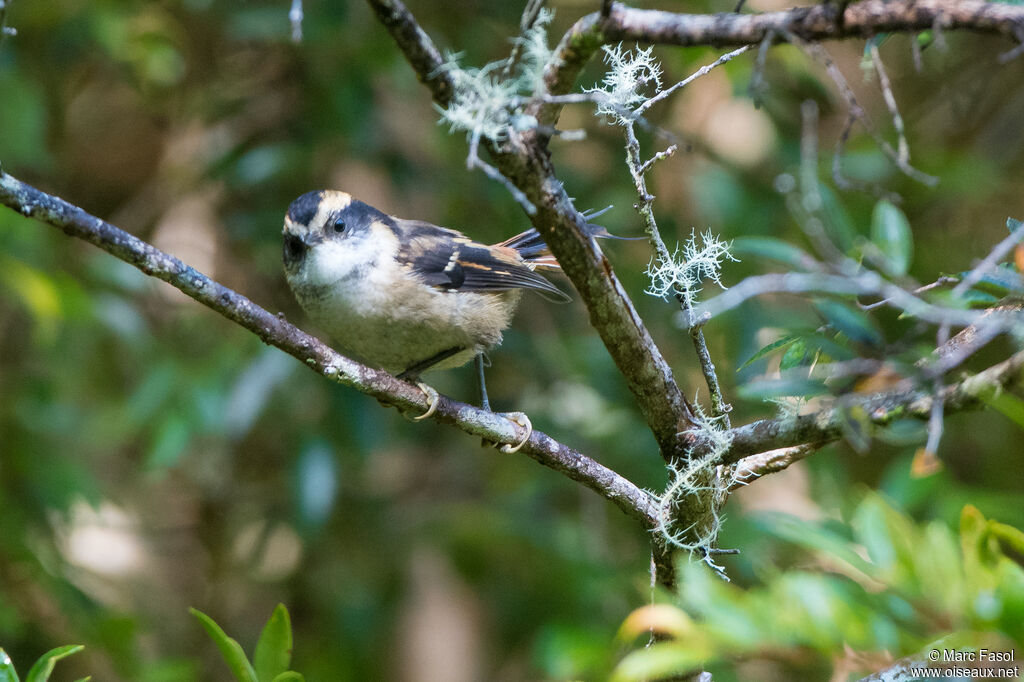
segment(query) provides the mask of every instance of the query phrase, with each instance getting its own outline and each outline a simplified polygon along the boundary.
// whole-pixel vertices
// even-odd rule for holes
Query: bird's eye
[[[346,228],[346,223],[344,219],[340,218],[333,223],[333,228],[334,232],[339,234],[344,232]]]

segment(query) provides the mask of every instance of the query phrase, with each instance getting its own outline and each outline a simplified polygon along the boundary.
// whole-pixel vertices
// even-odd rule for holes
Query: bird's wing
[[[445,290],[472,291],[497,291],[521,288],[535,290],[554,300],[564,301],[571,300],[566,294],[530,268],[515,249],[502,246],[488,246],[470,239],[459,232],[420,221],[395,220],[404,237],[397,258],[404,265],[411,268],[426,284]]]

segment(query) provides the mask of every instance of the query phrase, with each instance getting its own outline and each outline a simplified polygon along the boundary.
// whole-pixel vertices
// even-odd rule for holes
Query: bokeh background
[[[0,642],[22,670],[53,645],[84,643],[87,649],[57,666],[60,674],[104,680],[224,680],[228,672],[187,607],[205,610],[249,651],[276,602],[288,604],[296,630],[294,666],[312,680],[505,680],[586,678],[600,673],[624,648],[613,636],[629,611],[650,601],[647,536],[601,498],[524,457],[500,455],[463,434],[431,423],[411,424],[367,397],[325,381],[292,359],[176,292],[90,246],[0,209]],[[438,112],[363,3],[306,0],[303,42],[291,43],[287,2],[204,0],[66,0],[42,3],[13,0],[6,21],[19,32],[0,46],[0,162],[5,170],[98,214],[308,329],[282,278],[279,236],[283,213],[294,196],[319,187],[341,188],[393,214],[437,222],[493,243],[525,228],[524,216],[502,187],[464,168],[465,141],[437,124]],[[882,47],[917,166],[942,179],[933,190],[906,180],[858,131],[844,160],[847,173],[900,193],[916,239],[911,274],[923,282],[966,269],[1006,234],[1006,217],[1024,218],[1024,59],[997,67],[996,56],[1012,46],[999,39],[951,34],[925,48],[922,72],[915,72],[907,37],[893,36]],[[800,101],[812,97],[822,110],[821,145],[830,150],[842,127],[846,108],[819,68],[792,47],[768,55],[762,108],[748,97],[752,54],[706,76],[654,111],[652,117],[690,142],[652,174],[658,216],[669,244],[708,228],[726,239],[767,235],[803,242],[773,181],[799,164]],[[1021,427],[995,410],[950,417],[940,451],[946,469],[926,479],[909,478],[910,458],[925,436],[920,425],[904,424],[859,451],[842,442],[733,498],[721,543],[744,551],[724,563],[738,584],[755,584],[764,569],[798,564],[807,557],[761,526],[765,513],[779,511],[840,526],[865,489],[876,489],[908,516],[954,524],[965,501],[1010,524],[1024,525]],[[667,480],[652,439],[578,302],[559,306],[529,295],[488,372],[495,408],[527,410],[536,426],[655,491]],[[588,129],[586,141],[552,143],[555,163],[579,207],[615,206],[600,221],[617,235],[642,235],[618,132],[581,107],[566,110],[561,126]],[[737,373],[744,360],[790,327],[821,324],[806,301],[779,299],[724,315],[705,330],[738,424],[773,412],[773,406],[736,395],[739,383],[773,369],[769,359]],[[518,3],[409,3],[439,45],[477,66],[505,55],[520,18]],[[688,336],[673,324],[675,307],[643,294],[649,250],[643,241],[605,243],[604,248],[690,396],[702,385]],[[828,46],[884,135],[894,135],[859,41]],[[875,196],[834,191],[830,200],[840,227],[866,236]],[[715,58],[714,50],[658,50],[670,83]],[[469,368],[429,377],[440,390],[463,400],[476,400]],[[556,36],[597,2],[554,1]],[[746,252],[722,274],[726,284],[773,266]],[[1010,343],[999,341],[980,355],[977,366],[1005,357]],[[696,0],[685,11],[725,11],[732,5]],[[761,673],[795,680],[791,660]],[[599,82],[602,68],[594,62],[580,83]],[[752,10],[777,9],[772,0],[751,1]],[[665,143],[644,137],[647,156]]]

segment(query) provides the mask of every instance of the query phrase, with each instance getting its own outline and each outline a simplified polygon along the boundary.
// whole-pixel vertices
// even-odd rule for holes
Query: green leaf
[[[275,677],[271,682],[304,682],[304,677],[300,673],[293,671],[286,671]]]
[[[178,461],[189,444],[192,434],[188,420],[177,414],[169,413],[159,424],[152,438],[152,442],[146,457],[146,466],[151,469],[162,469],[174,466]]]
[[[811,379],[785,378],[783,379],[760,379],[752,381],[740,387],[739,394],[746,399],[761,399],[788,396],[810,397],[829,393],[822,381]]]
[[[913,565],[912,530],[909,520],[895,510],[878,495],[868,494],[853,514],[852,522],[857,540],[865,547],[873,564],[891,578],[900,572],[909,573]]]
[[[628,654],[615,669],[610,679],[614,682],[638,682],[642,680],[659,679],[675,675],[699,667],[708,657],[708,652],[694,649],[681,642],[657,643],[649,647]]]
[[[800,338],[789,346],[780,361],[780,370],[785,371],[799,366],[803,364],[805,359],[808,355],[808,345],[806,339]]]
[[[10,658],[2,648],[0,648],[0,682],[19,682],[19,679],[15,670],[13,663]]]
[[[913,244],[913,238],[909,223],[903,212],[893,204],[885,200],[881,200],[875,205],[872,217],[871,232],[871,240],[886,259],[887,269],[890,273],[899,276],[906,275],[912,258]]]
[[[737,256],[757,257],[776,261],[789,266],[794,269],[803,270],[814,269],[816,263],[815,259],[802,249],[779,239],[768,237],[740,237],[733,240],[730,252]]]
[[[972,290],[989,294],[999,299],[1011,294],[1024,293],[1024,280],[1009,263],[1002,263],[995,267],[990,269],[978,282],[974,284]],[[965,271],[957,275],[962,279],[969,274]]]
[[[0,290],[7,287],[31,315],[36,326],[36,331],[44,338],[51,338],[55,332],[57,324],[64,315],[63,297],[60,288],[51,275],[27,265],[16,259],[0,254]]]
[[[49,161],[47,138],[47,106],[45,93],[33,79],[21,76],[11,59],[0,73],[0,92],[4,93],[4,105],[0,109],[0,130],[17,132],[17,134],[4,134],[0,140],[0,158],[12,166],[45,166]]]
[[[1010,393],[1004,392],[1000,392],[992,395],[980,395],[981,399],[989,406],[992,407],[1024,429],[1024,401]]]
[[[832,239],[844,253],[848,253],[853,245],[860,239],[852,219],[840,199],[830,187],[823,183],[819,183],[818,190],[822,200],[822,214],[827,232]]]
[[[753,363],[769,355],[775,351],[802,339],[802,334],[799,333],[786,336],[771,343],[765,346],[759,350],[746,361],[739,369],[741,370],[747,367]]]
[[[877,567],[860,555],[852,542],[828,529],[794,517],[779,513],[766,514],[758,523],[768,533],[811,551],[821,553],[833,560],[840,561],[849,567],[866,576],[873,577],[877,572]]]
[[[1005,545],[1015,553],[1020,554],[1024,554],[1024,532],[1012,526],[992,520],[988,520],[988,529],[991,534],[999,540],[1002,545]]]
[[[249,662],[242,648],[237,641],[227,636],[225,632],[208,616],[195,608],[189,608],[190,613],[199,620],[210,637],[217,646],[235,678],[239,682],[259,682],[252,666]]]
[[[976,309],[983,309],[992,307],[998,303],[1002,297],[993,295],[982,291],[971,289],[964,293],[961,298],[965,302],[969,308]]]
[[[57,661],[85,649],[83,645],[67,645],[52,649],[41,656],[30,669],[26,678],[26,682],[46,682],[53,671]]]
[[[257,679],[261,682],[271,682],[287,670],[290,664],[293,644],[290,618],[286,607],[282,604],[278,604],[262,631],[253,656],[253,666]]]
[[[838,301],[830,300],[819,300],[814,304],[819,313],[837,330],[843,333],[853,341],[876,346],[882,345],[883,341],[882,335],[877,329],[871,319],[864,313]]]

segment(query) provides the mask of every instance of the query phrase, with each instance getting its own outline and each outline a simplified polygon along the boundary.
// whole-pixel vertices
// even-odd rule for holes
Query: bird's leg
[[[499,451],[508,454],[518,452],[529,440],[533,432],[533,427],[527,415],[521,412],[499,413],[499,414],[525,429],[525,434],[519,443],[515,445],[494,443],[484,439],[483,444],[498,447]],[[481,406],[483,410],[491,411],[490,405],[486,388],[484,369],[487,363],[486,355],[481,352],[475,356],[475,364],[478,376],[481,396]]]
[[[434,355],[427,359],[413,364],[396,377],[402,380],[414,382],[426,396],[429,402],[427,410],[421,415],[411,418],[415,421],[427,419],[435,412],[439,400],[438,391],[418,380],[420,374],[438,363],[464,350],[462,347],[452,347]]]
[[[442,351],[424,360],[415,363],[396,376],[397,378],[406,381],[415,382],[421,374],[437,364],[465,350],[463,347],[457,346]]]
[[[478,376],[481,399],[481,408],[490,412],[491,410],[486,387],[484,370],[486,359],[484,353],[480,353],[475,356],[475,363]]]

